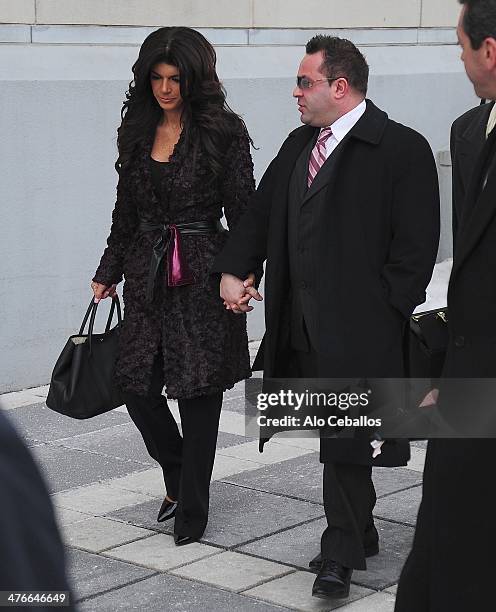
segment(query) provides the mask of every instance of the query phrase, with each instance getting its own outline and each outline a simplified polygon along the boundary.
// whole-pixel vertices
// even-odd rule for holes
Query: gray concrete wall
[[[148,29],[18,25],[0,27],[0,77],[0,153],[2,171],[0,243],[1,272],[0,297],[1,344],[0,363],[0,392],[47,383],[55,360],[67,336],[75,330],[90,299],[89,282],[100,257],[109,227],[115,192],[115,138],[120,109],[139,42]],[[399,28],[378,30],[359,29],[345,34],[360,43],[371,65],[370,97],[395,119],[416,128],[426,136],[436,154],[447,147],[451,121],[477,102],[460,63],[452,29]],[[204,30],[208,37],[216,43],[219,59],[219,73],[228,91],[230,103],[244,117],[259,150],[253,152],[258,179],[288,132],[300,123],[291,92],[303,44],[314,31],[253,29]],[[263,330],[263,310],[259,307],[250,316],[250,337],[259,339]],[[441,258],[450,255],[449,220],[445,214]],[[444,194],[443,207],[449,211],[449,194]],[[443,165],[444,178],[450,168]]]

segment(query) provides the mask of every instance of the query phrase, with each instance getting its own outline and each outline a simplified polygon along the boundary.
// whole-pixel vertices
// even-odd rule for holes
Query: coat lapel
[[[323,189],[327,188],[328,192],[331,190],[338,171],[339,165],[348,145],[353,140],[359,140],[376,146],[381,141],[388,118],[387,114],[376,107],[371,101],[367,99],[365,112],[359,120],[346,136],[339,144],[323,165],[317,174],[310,188],[307,192],[303,201],[302,206]]]
[[[459,240],[459,247],[454,257],[453,274],[458,270],[479,240],[486,227],[493,217],[496,211],[494,195],[496,191],[496,178],[494,150],[496,143],[496,133],[494,130],[480,152],[470,180],[466,197],[467,201],[474,203],[469,214],[462,225]],[[492,148],[493,152],[493,159],[488,171],[486,186],[481,190],[482,173]]]
[[[460,176],[466,194],[469,185],[465,183],[465,179],[470,176],[474,163],[474,159],[477,159],[481,153],[486,139],[486,128],[489,116],[494,103],[483,106],[482,113],[479,113],[476,119],[468,125],[465,131],[458,135],[456,142],[456,149],[460,171]]]
[[[306,192],[301,204],[303,206],[323,189],[331,186],[336,176],[336,169],[343,151],[344,145],[347,138],[345,138],[339,144],[320,169],[310,187]]]
[[[282,197],[278,200],[284,204],[285,210],[287,210],[287,195],[292,173],[295,169],[296,162],[304,149],[308,144],[311,139],[315,137],[317,129],[309,126],[302,126],[290,134],[284,144],[279,155],[280,159],[278,178],[278,192]],[[304,167],[300,169],[296,168],[299,173],[298,180],[303,188],[306,180]]]

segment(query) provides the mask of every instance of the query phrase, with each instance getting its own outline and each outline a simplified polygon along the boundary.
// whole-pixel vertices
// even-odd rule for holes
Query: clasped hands
[[[223,272],[220,285],[220,295],[223,300],[226,309],[238,314],[250,312],[254,308],[248,304],[252,298],[258,301],[262,301],[263,297],[254,286],[255,278],[254,274],[250,273],[244,281],[232,274],[224,273]]]

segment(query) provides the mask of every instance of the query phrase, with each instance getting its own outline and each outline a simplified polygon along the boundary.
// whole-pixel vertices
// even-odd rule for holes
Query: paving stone
[[[222,411],[221,414],[219,428],[221,431],[226,432],[244,437],[245,439],[256,440],[258,445],[258,435],[251,437],[247,435],[245,415],[230,411]]]
[[[416,440],[416,441],[412,441],[410,442],[411,446],[419,448],[427,449],[428,440]]]
[[[165,496],[165,487],[162,469],[159,467],[138,471],[122,477],[110,479],[104,482],[109,486],[126,490],[133,491],[154,497],[161,498]]]
[[[158,498],[165,496],[165,487],[162,470],[160,467],[138,471],[123,477],[108,479],[105,483],[112,487],[138,492]],[[212,475],[212,480],[219,480],[235,474],[256,469],[263,465],[252,461],[244,460],[233,457],[228,457],[217,454]]]
[[[142,465],[130,460],[124,461],[111,457],[49,444],[43,444],[30,448],[39,466],[47,481],[49,491],[53,493],[84,485],[114,476],[121,476],[137,470]]]
[[[129,417],[118,412],[112,411],[90,419],[80,420],[71,418],[57,413],[47,408],[44,403],[17,410],[9,414],[12,421],[25,438],[31,440],[48,442],[99,430],[123,423],[129,422]]]
[[[407,466],[408,469],[423,473],[425,461],[426,454],[426,450],[422,448],[415,447],[411,447],[411,458]]]
[[[237,551],[250,553],[277,562],[288,564],[302,569],[307,570],[309,561],[320,551],[320,541],[323,530],[327,527],[327,522],[325,518],[320,518],[307,523],[248,544],[236,549]],[[287,500],[288,505],[292,503],[292,500]]]
[[[372,476],[376,492],[378,498],[422,483],[422,474],[415,471],[399,467],[395,468],[385,467],[374,467]]]
[[[240,545],[254,539],[269,535],[277,531],[323,515],[323,508],[318,505],[296,500],[290,500],[277,496],[216,481],[211,486],[209,523],[201,541],[227,547]],[[173,522],[156,523],[155,519],[158,509],[157,501],[124,508],[118,511],[109,513],[109,517],[123,520],[135,525],[168,533],[173,532]]]
[[[73,510],[58,507],[54,506],[55,513],[57,522],[60,528],[78,522],[83,521],[88,519],[91,515]]]
[[[38,396],[42,397],[46,399],[47,396],[49,391],[49,385],[45,385],[37,387],[31,388],[30,387],[29,391],[36,396]]]
[[[217,449],[225,449],[231,447],[240,445],[246,443],[247,439],[244,435],[244,431],[240,435],[222,430],[220,429],[218,434],[217,443]]]
[[[259,454],[258,447],[258,441],[256,440],[243,444],[218,451],[218,454],[235,457],[242,459],[250,460],[265,464],[271,464],[283,461],[311,453],[311,450],[294,447],[290,447],[277,444],[269,445],[265,445],[264,452]]]
[[[246,412],[245,400],[244,395],[241,397],[236,397],[229,399],[225,398],[223,402],[222,411],[233,412],[240,414],[244,416]]]
[[[374,512],[375,515],[384,519],[395,521],[409,525],[415,526],[418,510],[420,504],[422,493],[422,486],[417,486],[410,489],[389,495],[378,500]]]
[[[384,590],[386,591],[395,595],[396,595],[397,592],[398,584],[396,584],[389,587]]]
[[[98,483],[91,485],[57,493],[51,498],[55,506],[84,512],[96,516],[101,515],[132,505],[140,504],[149,500],[149,497],[140,493],[114,488],[102,483]],[[154,504],[158,503],[154,499]]]
[[[397,581],[402,568],[411,547],[414,532],[412,528],[385,521],[376,520],[375,523],[379,533],[380,541],[380,554],[367,560],[368,571],[355,571],[352,580],[362,586],[376,590],[384,588]],[[307,571],[309,562],[320,550],[320,538],[327,525],[325,518],[316,520],[241,547],[237,551],[250,553],[276,562],[288,564]]]
[[[283,608],[241,595],[167,574],[160,574],[142,581],[94,598],[82,603],[78,609],[87,612],[115,612],[133,610],[152,612],[220,612],[234,611],[239,612],[289,612],[289,608]]]
[[[315,575],[307,572],[299,572],[299,571],[269,582],[244,592],[244,594],[256,597],[268,602],[290,607],[295,610],[306,612],[326,612],[338,608],[367,596],[373,594],[373,591],[353,584],[351,586],[349,598],[345,600],[327,600],[316,598],[311,595],[312,586],[315,579]]]
[[[311,452],[311,453],[292,459],[266,466],[259,469],[226,478],[228,482],[261,491],[293,497],[318,503],[322,503],[322,465],[319,461],[319,454]]]
[[[98,517],[92,517],[88,519],[67,525],[63,529],[63,538],[66,545],[74,546],[80,548],[93,552],[100,552],[106,549],[115,547],[148,536],[154,535],[154,532],[124,523]]]
[[[414,534],[414,528],[376,519],[375,521],[376,527],[379,533],[380,543],[380,554],[367,559],[367,570],[354,572],[352,580],[360,585],[377,590],[382,589],[398,581],[402,569],[411,548]]]
[[[28,390],[14,392],[0,395],[0,409],[12,411],[18,408],[32,405],[40,402],[40,397],[35,395]]]
[[[99,453],[103,455],[123,460],[132,460],[143,465],[150,465],[157,466],[156,462],[150,457],[140,434],[135,425],[127,419],[127,422],[113,427],[72,437],[63,441],[64,447],[86,450]]]
[[[212,480],[217,480],[224,479],[232,475],[257,469],[263,466],[263,464],[253,461],[221,455],[217,453],[212,476]]]
[[[296,431],[290,431],[282,432],[273,436],[268,444],[272,443],[298,447],[314,451],[315,452],[320,452],[320,438],[312,429],[306,432]],[[301,434],[305,433],[305,435]]]
[[[366,597],[357,601],[355,601],[347,605],[342,608],[343,612],[394,612],[395,596],[389,593],[381,592]]]
[[[246,555],[233,552],[224,552],[218,555],[192,563],[172,571],[173,573],[183,577],[207,583],[235,591],[242,591],[272,579],[289,573],[294,570],[285,566]]]
[[[233,388],[225,391],[224,394],[224,401],[227,401],[240,398],[244,400],[245,394],[245,385],[244,381],[240,381],[240,382],[236,384]]]
[[[76,599],[82,599],[92,595],[116,588],[146,577],[152,575],[153,571],[116,560],[76,549],[68,549],[68,575],[73,586]],[[113,610],[111,606],[108,610]]]
[[[156,534],[150,537],[105,551],[105,555],[161,571],[164,571],[206,557],[219,554],[221,549],[205,545],[197,542],[181,547],[176,546],[173,539],[170,535],[162,534]]]

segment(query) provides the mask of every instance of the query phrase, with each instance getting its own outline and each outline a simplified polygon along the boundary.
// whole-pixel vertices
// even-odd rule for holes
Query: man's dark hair
[[[480,48],[484,40],[488,38],[492,38],[496,39],[496,0],[459,0],[461,4],[466,6],[462,24],[464,32],[466,33],[470,40],[472,48],[476,50]]]
[[[311,55],[322,51],[324,56],[324,61],[320,71],[328,77],[343,77],[347,79],[351,87],[365,95],[367,92],[369,68],[364,56],[352,42],[346,39],[324,35],[316,35],[306,43],[306,53]]]

